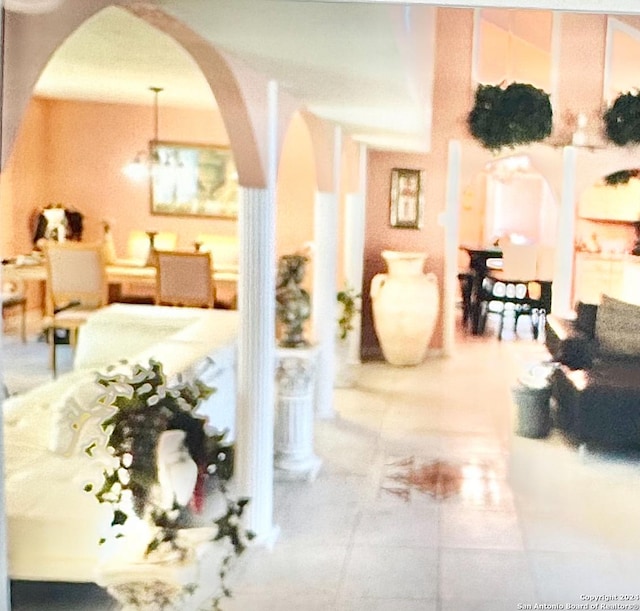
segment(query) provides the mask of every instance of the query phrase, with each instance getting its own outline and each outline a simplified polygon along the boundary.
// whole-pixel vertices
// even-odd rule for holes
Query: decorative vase
[[[393,365],[402,366],[417,365],[424,360],[434,329],[438,313],[440,300],[437,279],[432,272],[424,274],[423,267],[427,254],[418,252],[406,252],[385,250],[381,254],[387,265],[388,273],[378,274],[372,279],[370,292],[372,300],[374,328],[382,349],[385,360]]]
[[[276,288],[276,314],[278,319],[282,324],[284,336],[279,341],[279,346],[292,348],[307,347],[309,343],[304,336],[304,324],[309,319],[311,312],[310,296],[301,286],[304,277],[307,260],[305,256],[297,254],[281,256],[279,260]]]
[[[110,228],[109,224],[105,222],[103,225],[103,246],[105,262],[107,264],[114,264],[117,258],[113,235]]]

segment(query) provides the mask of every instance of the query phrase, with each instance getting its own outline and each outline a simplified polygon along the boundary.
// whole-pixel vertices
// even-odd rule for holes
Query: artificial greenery
[[[230,553],[224,557],[219,573],[222,581],[221,594],[213,603],[216,609],[220,598],[231,596],[224,579],[231,560],[242,553],[253,534],[242,527],[241,518],[248,499],[232,499],[226,487],[233,473],[233,446],[225,441],[226,433],[208,430],[207,420],[196,413],[199,403],[215,391],[198,380],[168,386],[161,363],[150,359],[148,368],[138,364],[132,366],[130,376],[120,372],[98,375],[97,381],[105,390],[99,402],[112,409],[112,414],[103,421],[102,426],[106,436],[106,450],[113,458],[113,468],[104,471],[102,484],[96,492],[91,483],[84,488],[88,492],[94,492],[99,503],[110,503],[113,507],[112,527],[116,538],[124,535],[121,528],[128,520],[128,500],[138,518],[148,520],[153,526],[153,535],[146,548],[145,555],[168,550],[185,553],[178,541],[179,531],[192,525],[192,512],[200,512],[205,494],[220,493],[225,500],[226,512],[213,522],[217,530],[212,540],[230,543]],[[185,444],[191,458],[198,466],[198,479],[189,510],[176,504],[169,510],[158,505],[156,448],[162,432],[176,429],[186,431]],[[92,457],[98,447],[95,442],[84,450]]]
[[[351,287],[346,287],[337,293],[337,301],[342,305],[340,316],[338,320],[339,332],[339,337],[342,341],[347,338],[349,332],[353,330],[353,321],[359,310],[359,301],[360,295]]]
[[[616,186],[620,185],[627,184],[631,178],[636,178],[640,176],[640,169],[631,169],[629,170],[623,170],[612,173],[604,177],[604,181],[607,186]]]
[[[605,134],[608,140],[618,146],[624,146],[630,144],[636,144],[640,143],[640,93],[634,93],[628,92],[619,95],[609,107],[605,111],[603,115],[604,127]]]
[[[483,147],[496,151],[506,146],[511,147],[545,139],[551,134],[553,114],[549,96],[546,92],[529,84],[512,83],[505,88],[499,85],[478,85],[475,95],[475,103],[467,118],[468,126],[473,137],[480,141]]]

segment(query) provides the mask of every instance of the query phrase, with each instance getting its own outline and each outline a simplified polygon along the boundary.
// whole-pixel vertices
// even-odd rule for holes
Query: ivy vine
[[[339,339],[343,340],[346,339],[350,331],[354,330],[353,321],[359,310],[359,306],[358,302],[360,295],[351,287],[346,287],[337,293],[337,301],[342,307],[340,316],[338,320],[339,332]]]

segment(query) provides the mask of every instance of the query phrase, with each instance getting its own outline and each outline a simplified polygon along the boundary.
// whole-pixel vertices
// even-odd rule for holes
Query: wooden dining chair
[[[537,339],[542,318],[541,286],[538,282],[538,246],[507,243],[503,247],[502,270],[493,270],[483,279],[480,298],[480,331],[484,330],[488,314],[494,312],[500,316],[498,339],[502,339],[505,315],[509,312],[513,314],[514,326],[514,333],[516,333],[519,317],[524,316],[530,316],[533,338]]]
[[[102,245],[77,242],[50,242],[45,248],[47,275],[47,295],[46,314],[43,325],[50,347],[50,361],[54,377],[57,375],[56,339],[58,330],[66,331],[69,336],[69,344],[75,346],[79,329],[86,321],[89,315],[108,303],[108,286]]]
[[[21,342],[26,343],[26,319],[27,299],[23,288],[19,287],[17,283],[10,282],[4,285],[0,294],[0,300],[3,314],[8,311],[15,309],[19,309],[21,318],[20,323]]]
[[[164,305],[209,308],[213,308],[215,301],[215,288],[212,272],[212,260],[209,252],[195,252],[163,251],[157,251],[156,304]]]

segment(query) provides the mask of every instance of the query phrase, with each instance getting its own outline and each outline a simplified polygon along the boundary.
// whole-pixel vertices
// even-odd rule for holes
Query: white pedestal
[[[221,583],[218,574],[222,560],[229,551],[224,544],[207,540],[214,536],[215,530],[211,528],[195,528],[180,532],[179,539],[186,552],[186,558],[170,557],[145,559],[139,554],[124,553],[113,557],[99,567],[96,582],[120,603],[123,611],[197,611],[219,594],[219,590]]]
[[[321,460],[315,455],[313,446],[314,406],[314,392],[316,376],[317,346],[299,348],[277,348],[275,425],[274,440],[274,456],[275,476],[278,480],[289,479],[297,479],[312,480],[316,477],[321,465]]]

